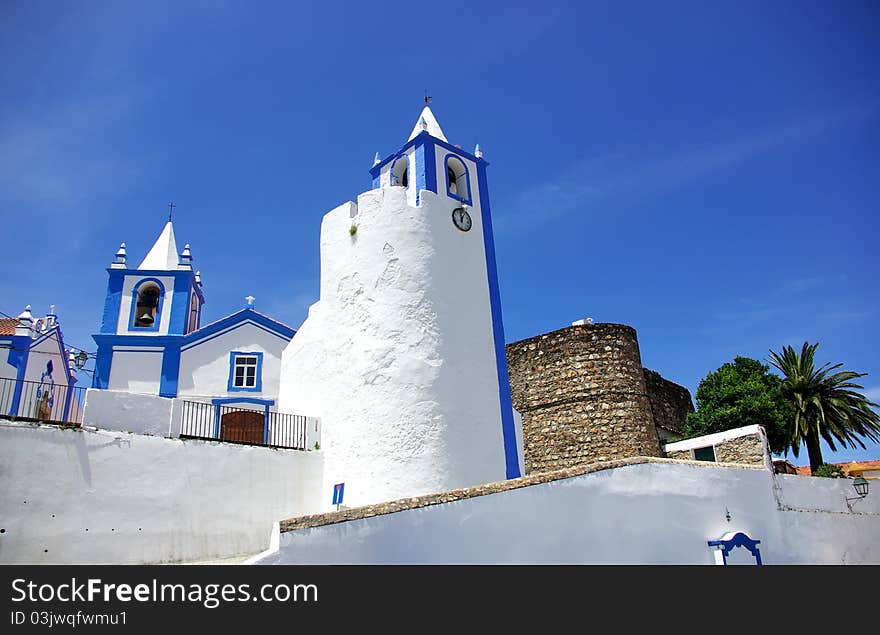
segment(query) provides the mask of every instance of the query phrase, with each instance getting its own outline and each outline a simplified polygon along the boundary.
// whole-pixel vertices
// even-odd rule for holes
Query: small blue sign
[[[337,505],[341,505],[343,501],[344,489],[344,483],[339,483],[334,486],[333,500],[332,504]]]

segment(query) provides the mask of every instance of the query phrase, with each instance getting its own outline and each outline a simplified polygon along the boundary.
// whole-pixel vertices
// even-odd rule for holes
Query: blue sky
[[[257,309],[297,327],[318,293],[318,235],[322,214],[370,187],[369,168],[375,151],[385,156],[406,141],[428,88],[435,113],[450,141],[468,148],[479,142],[491,164],[489,173],[506,335],[509,342],[562,327],[581,317],[631,324],[638,332],[644,364],[694,391],[703,375],[739,355],[764,359],[769,349],[819,340],[819,361],[838,361],[861,373],[868,396],[880,402],[880,345],[875,334],[880,305],[876,243],[880,189],[880,52],[875,33],[880,13],[877,2],[449,2],[427,9],[417,3],[169,2],[7,2],[0,4],[0,219],[5,230],[0,310],[15,315],[28,303],[39,313],[56,303],[68,343],[93,351],[106,288],[105,268],[123,240],[133,261],[141,259],[162,228],[169,199],[176,202],[175,228],[180,246],[189,241],[205,284],[209,321],[239,309],[246,294],[257,296]],[[826,461],[880,457],[880,446],[825,455]]]

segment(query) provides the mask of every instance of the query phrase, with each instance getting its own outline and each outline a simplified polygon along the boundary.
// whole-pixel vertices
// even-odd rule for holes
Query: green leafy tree
[[[815,472],[811,472],[812,476],[834,478],[845,478],[845,474],[841,466],[833,464],[823,464],[818,467]]]
[[[872,408],[879,407],[858,391],[864,388],[851,380],[867,375],[845,370],[834,372],[843,365],[826,363],[815,369],[814,356],[818,345],[805,342],[799,355],[791,346],[784,346],[780,354],[770,351],[769,362],[785,375],[781,385],[781,392],[794,408],[794,417],[791,432],[791,448],[796,458],[801,441],[806,445],[810,460],[811,471],[814,475],[823,462],[819,438],[825,439],[832,451],[836,450],[835,441],[843,447],[866,447],[860,437],[865,437],[875,442],[880,441],[880,417]]]
[[[696,392],[697,411],[688,414],[683,430],[686,438],[704,435],[755,424],[761,424],[766,430],[771,451],[778,454],[784,452],[789,446],[789,427],[794,415],[793,409],[780,391],[781,379],[771,372],[768,366],[755,359],[737,356],[732,363],[727,363],[705,377],[700,383]]]

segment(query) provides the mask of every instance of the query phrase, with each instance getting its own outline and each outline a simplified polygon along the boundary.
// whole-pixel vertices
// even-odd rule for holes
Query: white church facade
[[[16,417],[37,418],[61,421],[78,421],[80,405],[76,397],[81,390],[76,387],[78,379],[75,357],[72,351],[66,348],[59,320],[53,305],[44,317],[34,318],[29,304],[17,318],[0,318],[0,349],[3,353],[0,365],[0,414]]]
[[[243,309],[207,325],[201,325],[201,312],[205,302],[200,273],[193,271],[189,245],[178,255],[172,221],[169,220],[152,248],[137,268],[127,269],[124,243],[108,270],[109,278],[101,331],[93,337],[98,346],[93,388],[165,397],[224,398],[248,398],[251,403],[260,400],[274,403],[278,392],[281,353],[296,330],[256,311],[251,296]]]
[[[371,171],[373,189],[327,213],[322,221],[320,296],[297,331],[255,311],[251,298],[245,309],[203,327],[200,321],[205,299],[200,273],[194,271],[189,244],[179,253],[170,219],[142,263],[129,270],[124,243],[108,269],[109,281],[100,334],[93,336],[98,348],[94,380],[86,405],[86,422],[101,426],[124,426],[126,421],[165,408],[160,423],[148,429],[184,434],[185,424],[164,421],[177,416],[172,401],[204,402],[218,409],[212,429],[198,435],[222,438],[226,425],[220,407],[263,411],[266,440],[271,437],[271,414],[306,416],[310,422],[307,449],[320,449],[323,456],[323,492],[345,482],[346,504],[359,505],[514,478],[522,474],[522,435],[511,404],[486,171],[488,165],[478,148],[473,154],[449,143],[429,107],[424,108],[407,142],[383,161],[377,158]]]

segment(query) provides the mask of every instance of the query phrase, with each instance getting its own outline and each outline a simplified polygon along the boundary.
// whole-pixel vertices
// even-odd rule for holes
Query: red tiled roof
[[[878,469],[880,469],[880,460],[864,460],[862,461],[851,461],[834,463],[842,468],[844,474],[849,475],[850,467],[860,471]],[[811,475],[811,470],[809,465],[805,466],[797,466],[797,474],[809,476]]]
[[[0,336],[7,336],[14,335],[16,326],[17,327],[19,320],[16,318],[0,318]]]

